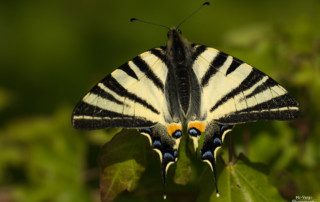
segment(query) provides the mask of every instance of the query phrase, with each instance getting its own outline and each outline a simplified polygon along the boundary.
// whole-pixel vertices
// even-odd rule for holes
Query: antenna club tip
[[[220,193],[218,191],[216,194],[217,199],[218,198],[220,197]]]
[[[211,2],[206,2],[202,5],[208,5],[209,7],[210,3]]]
[[[165,199],[166,201],[166,197],[167,197],[165,193],[163,196],[164,201]]]
[[[138,20],[135,18],[131,18],[130,21],[131,22],[136,21],[134,20]]]

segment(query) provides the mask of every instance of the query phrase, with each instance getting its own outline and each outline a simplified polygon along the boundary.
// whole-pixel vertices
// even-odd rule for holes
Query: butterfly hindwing
[[[214,175],[215,185],[216,183],[216,189],[217,193],[219,193],[217,185],[216,174],[216,156],[217,152],[222,146],[222,144],[226,134],[232,130],[233,126],[231,125],[222,125],[218,124],[213,121],[207,125],[206,130],[206,134],[204,140],[203,145],[200,151],[201,158],[203,161],[208,163]]]
[[[166,108],[166,101],[164,93],[164,87],[167,74],[167,67],[161,59],[164,53],[162,48],[155,48],[141,54],[130,61],[124,64],[100,81],[97,85],[93,87],[85,97],[81,100],[73,111],[72,122],[75,128],[86,129],[96,129],[110,127],[118,127],[135,128],[150,127],[163,120],[163,109]]]
[[[182,131],[180,130],[175,130],[171,135],[168,131],[168,128],[162,124],[158,123],[158,124],[151,128],[147,128],[141,129],[138,131],[143,135],[147,136],[149,140],[151,146],[153,150],[155,150],[159,155],[161,163],[161,167],[163,181],[164,187],[166,183],[166,177],[169,166],[174,163],[178,160],[178,151],[180,140],[182,136]]]

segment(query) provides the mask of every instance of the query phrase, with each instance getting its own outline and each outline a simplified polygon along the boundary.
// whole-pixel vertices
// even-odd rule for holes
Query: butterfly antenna
[[[177,27],[177,29],[185,22],[199,11],[203,6],[208,5],[209,7],[210,3],[211,2],[206,2],[202,4],[199,8],[186,18],[180,23],[179,24]]]
[[[169,30],[170,30],[170,28],[166,26],[159,24],[154,23],[145,21],[135,18],[131,18],[130,21],[131,22],[137,21],[148,24],[156,26],[158,26],[166,28]]]

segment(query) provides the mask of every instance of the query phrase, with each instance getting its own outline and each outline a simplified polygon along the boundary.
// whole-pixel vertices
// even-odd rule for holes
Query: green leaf
[[[62,106],[51,116],[27,117],[10,121],[4,128],[0,130],[0,146],[1,150],[0,161],[0,181],[2,186],[4,185],[14,188],[7,192],[12,196],[12,201],[38,202],[43,201],[52,201],[67,202],[71,201],[84,202],[91,201],[91,196],[87,184],[88,179],[84,159],[87,150],[84,137],[79,134],[70,124],[70,114],[71,108]]]
[[[11,104],[12,98],[12,97],[11,93],[1,87],[0,88],[0,111],[4,109],[6,107]]]
[[[125,190],[129,191],[133,191],[137,186],[140,178],[145,169],[146,165],[146,152],[147,140],[141,135],[136,131],[132,130],[123,130],[123,131],[114,136],[110,142],[106,143],[103,147],[101,155],[100,163],[102,170],[100,181],[100,185],[101,199],[103,202],[107,201],[111,201],[120,193]]]
[[[250,162],[243,154],[240,154],[239,158],[236,164],[231,164],[225,165],[225,164],[221,157],[218,157],[217,162],[218,182],[218,186],[220,193],[220,198],[216,197],[213,179],[207,176],[212,175],[211,170],[207,169],[202,177],[204,189],[200,194],[198,201],[284,201],[279,194],[276,188],[273,187],[269,184],[267,175],[266,174],[266,168],[263,164]]]
[[[108,142],[117,134],[123,129],[119,128],[107,128],[109,129],[100,130],[96,130],[86,131],[85,133],[86,137],[92,144],[102,146],[107,142]]]
[[[180,140],[179,151],[178,160],[176,164],[176,168],[174,177],[174,181],[176,184],[185,185],[188,183],[191,175],[191,165],[190,167],[191,162],[190,159],[187,154],[188,152],[188,140],[187,135],[183,135],[181,141]]]

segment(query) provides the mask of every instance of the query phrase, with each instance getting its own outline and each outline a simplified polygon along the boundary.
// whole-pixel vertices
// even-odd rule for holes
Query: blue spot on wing
[[[182,132],[180,130],[176,130],[172,135],[172,137],[176,138],[176,139],[181,137],[182,136]]]
[[[166,160],[170,161],[174,161],[174,156],[170,153],[166,152],[165,154],[164,152],[163,158]]]
[[[161,143],[160,140],[154,140],[152,144],[153,149],[154,148],[158,148],[161,147]]]
[[[215,137],[213,141],[214,145],[216,145],[221,146],[222,144],[222,142],[220,138],[216,137],[216,139]]]
[[[226,130],[234,128],[233,127],[233,125],[222,125],[220,130],[221,132],[222,135]]]
[[[196,130],[198,129],[192,128],[190,129],[189,129],[188,133],[192,136],[196,137],[197,136],[201,134],[200,131]]]
[[[211,151],[207,151],[202,155],[202,159],[212,159],[213,157],[213,155]]]

